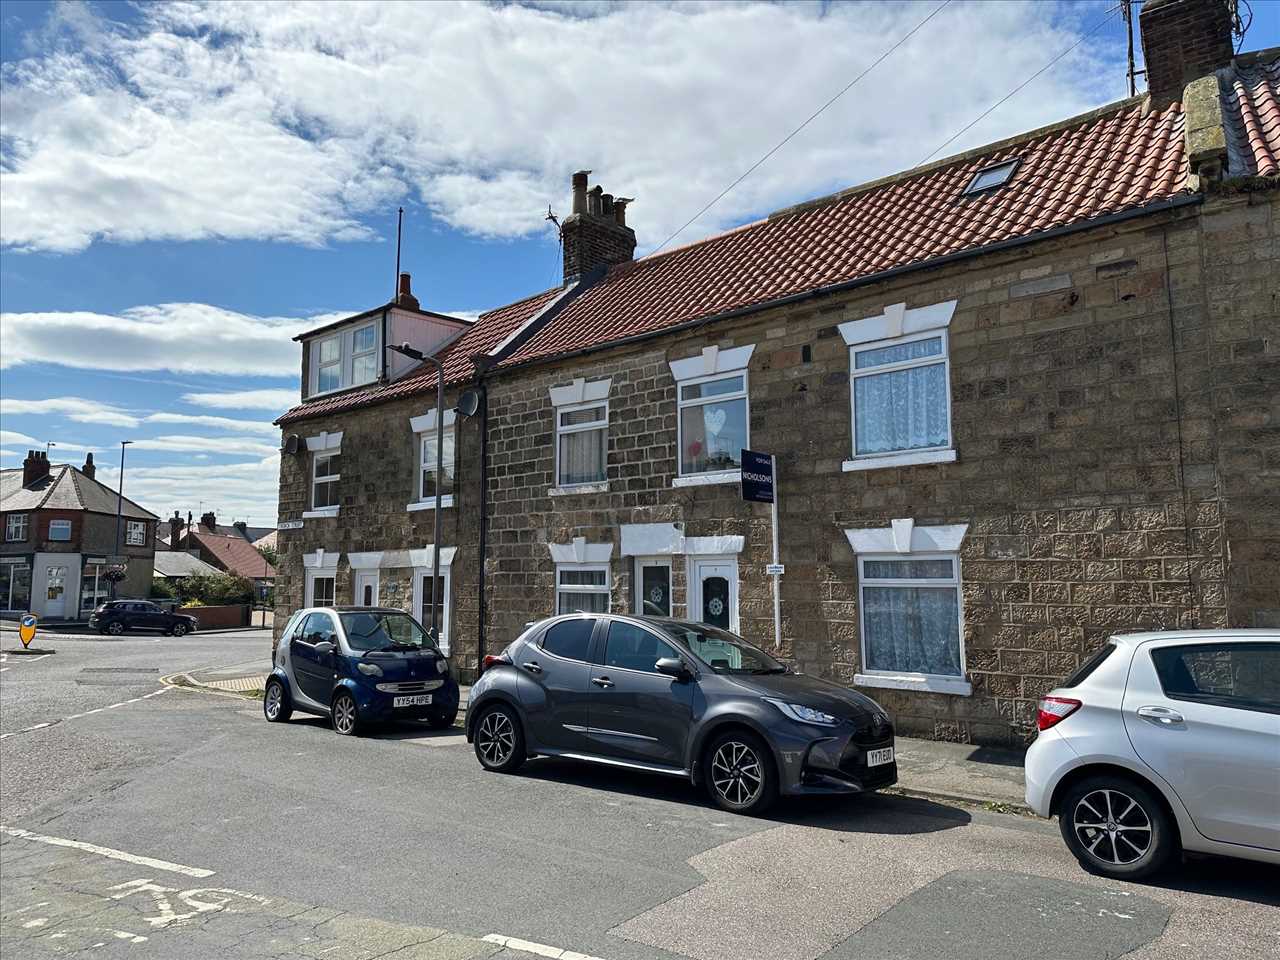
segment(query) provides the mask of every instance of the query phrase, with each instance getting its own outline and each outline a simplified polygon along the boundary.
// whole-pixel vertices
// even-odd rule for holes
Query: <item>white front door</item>
[[[32,611],[45,618],[61,618],[75,615],[78,609],[80,578],[80,556],[76,554],[36,554],[34,563],[31,604]]]
[[[705,623],[735,632],[739,631],[738,604],[738,571],[736,558],[695,558],[691,562],[691,574],[689,580],[689,604],[688,615],[691,620]]]
[[[353,579],[354,585],[354,602],[355,606],[373,607],[379,604],[379,572],[375,571],[356,571]]]

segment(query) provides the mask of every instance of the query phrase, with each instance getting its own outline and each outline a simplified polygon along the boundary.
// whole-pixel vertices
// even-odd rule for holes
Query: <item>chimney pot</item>
[[[1182,99],[1185,86],[1192,81],[1209,74],[1230,63],[1233,57],[1232,31],[1234,4],[1231,0],[1147,0],[1139,15],[1140,31],[1148,86],[1153,106],[1160,108]]]
[[[620,226],[626,227],[625,211],[626,205],[631,202],[634,198],[615,197],[613,201],[613,208],[615,223]]]
[[[410,274],[406,272],[399,273],[399,286],[396,301],[398,305],[417,310],[421,310],[419,300],[414,296],[411,290],[411,278]]]
[[[598,185],[589,190],[587,195],[588,203],[588,214],[594,216],[600,216],[601,212],[603,188]]]
[[[572,214],[577,215],[587,214],[587,194],[588,178],[591,172],[587,169],[573,173],[572,178],[572,192],[573,196],[572,207]]]
[[[211,531],[215,531],[217,527],[216,514],[211,511],[201,515],[201,524]]]

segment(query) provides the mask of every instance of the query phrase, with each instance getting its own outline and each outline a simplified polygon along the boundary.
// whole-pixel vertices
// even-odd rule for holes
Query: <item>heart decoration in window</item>
[[[713,435],[718,436],[725,425],[727,417],[726,411],[722,408],[704,410],[704,424],[707,431]]]

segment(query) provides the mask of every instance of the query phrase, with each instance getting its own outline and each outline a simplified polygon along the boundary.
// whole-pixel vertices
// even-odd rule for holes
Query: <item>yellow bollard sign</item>
[[[38,617],[32,614],[24,614],[21,618],[19,624],[19,637],[25,649],[29,647],[36,634],[38,623]]]

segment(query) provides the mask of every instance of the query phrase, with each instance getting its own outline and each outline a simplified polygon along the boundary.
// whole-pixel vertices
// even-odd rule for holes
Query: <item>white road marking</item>
[[[529,953],[554,960],[602,960],[600,958],[539,943],[498,934],[490,934],[481,938],[486,942],[495,944],[516,951]]]
[[[214,871],[175,863],[163,860],[131,854],[126,852],[81,841],[32,833],[23,829],[5,826],[0,826],[0,832],[16,838],[84,851],[108,858],[154,869],[163,870],[197,878],[204,878],[214,875]]]
[[[45,728],[67,721],[81,718],[104,711],[139,702],[164,693],[173,688],[166,686],[140,697],[108,705],[108,706],[91,710],[50,721],[39,723],[20,730],[0,735],[0,740]]]

